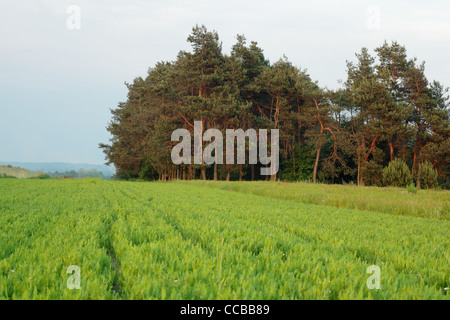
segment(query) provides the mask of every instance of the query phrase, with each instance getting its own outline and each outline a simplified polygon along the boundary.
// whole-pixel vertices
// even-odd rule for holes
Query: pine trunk
[[[314,184],[316,182],[318,167],[320,156],[321,149],[322,143],[321,139],[319,142],[319,146],[318,146],[316,154],[316,158],[313,173],[313,180]]]

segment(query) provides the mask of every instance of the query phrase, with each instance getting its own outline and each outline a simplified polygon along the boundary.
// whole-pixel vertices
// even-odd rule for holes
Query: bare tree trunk
[[[358,185],[359,186],[363,186],[365,185],[364,181],[364,177],[362,169],[362,165],[360,165],[360,169],[359,180],[360,178]]]
[[[387,143],[389,144],[390,158],[390,160],[391,162],[395,160],[394,157],[394,149],[392,143],[392,142]]]
[[[417,175],[417,182],[416,186],[418,190],[419,189],[421,188],[420,175],[421,167],[419,163],[419,165]]]
[[[412,169],[412,178],[414,179],[415,174],[415,170],[417,157],[417,148],[415,147],[414,151],[414,155]]]
[[[272,181],[276,181],[276,178],[277,174],[275,170],[276,167],[275,166],[273,162],[271,164],[272,171],[271,178]],[[278,146],[278,142],[276,140],[274,144],[276,146]],[[272,156],[272,150],[271,152],[271,158]],[[277,126],[278,125],[275,125],[275,129]],[[278,110],[276,114],[279,112]]]
[[[294,149],[293,156],[293,174],[294,178],[296,174],[296,170],[295,167],[296,169],[295,156],[295,151]]]
[[[314,184],[316,182],[318,166],[320,157],[321,148],[322,144],[322,140],[320,138],[319,143],[319,145],[317,149],[316,156],[315,164],[314,167],[313,176],[313,180]]]
[[[361,180],[361,157],[358,153],[358,164],[357,179],[357,185],[360,186]]]
[[[230,165],[226,165],[227,171],[226,181],[230,181],[230,175],[231,171],[230,173],[231,169],[230,171]]]
[[[201,172],[202,178],[203,180],[207,180],[206,177],[206,168],[202,165],[204,165],[204,158],[203,149],[202,151],[202,163]],[[201,130],[202,138],[205,131],[205,120],[202,116],[201,118]],[[201,87],[200,90],[199,96],[201,97],[202,96]],[[203,74],[203,71],[202,72]]]
[[[206,169],[202,167],[201,170],[202,179],[204,180],[208,180],[206,178]]]

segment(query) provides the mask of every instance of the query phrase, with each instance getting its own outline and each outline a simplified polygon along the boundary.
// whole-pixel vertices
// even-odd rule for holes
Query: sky
[[[321,86],[336,89],[346,77],[346,60],[352,60],[362,47],[367,47],[371,52],[385,41],[396,41],[405,46],[409,56],[426,62],[426,75],[430,81],[437,80],[450,87],[450,0],[434,0],[362,1],[358,0],[274,1],[210,1],[76,0],[0,0],[0,161],[37,162],[105,163],[104,155],[97,145],[109,141],[110,136],[106,129],[111,117],[110,108],[114,108],[128,97],[125,82],[132,82],[135,77],[145,77],[149,68],[159,61],[174,61],[180,50],[191,50],[186,40],[193,26],[204,24],[208,29],[217,31],[223,44],[223,53],[229,53],[238,33],[244,34],[249,42],[256,41],[272,64],[285,54],[293,64],[308,71],[313,80],[318,80]]]

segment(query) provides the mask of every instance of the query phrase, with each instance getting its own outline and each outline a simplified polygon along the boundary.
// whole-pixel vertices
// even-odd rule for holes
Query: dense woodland
[[[269,62],[256,42],[248,43],[244,35],[238,35],[230,54],[224,54],[218,33],[196,25],[187,40],[192,46],[192,52],[180,51],[175,61],[158,63],[149,70],[146,79],[138,77],[128,87],[128,100],[111,109],[112,119],[107,128],[112,135],[110,144],[99,144],[106,155],[107,163],[116,166],[118,177],[124,179],[169,180],[180,179],[249,180],[275,179],[286,181],[310,180],[331,183],[355,183],[359,185],[390,185],[385,173],[406,168],[408,179],[420,186],[421,171],[436,176],[442,188],[450,185],[450,129],[448,89],[436,81],[430,81],[425,76],[425,65],[407,55],[406,48],[396,42],[382,44],[371,53],[364,47],[347,65],[347,78],[337,91],[320,87],[305,70],[294,66],[285,56],[274,63]],[[280,129],[280,170],[276,176],[259,176],[259,165],[174,165],[171,160],[171,150],[178,142],[171,142],[171,134],[177,127],[193,131],[194,121],[202,121],[202,131],[211,128],[221,129]]]

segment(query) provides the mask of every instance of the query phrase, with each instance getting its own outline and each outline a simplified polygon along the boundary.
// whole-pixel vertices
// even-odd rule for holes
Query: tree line
[[[48,172],[48,174],[51,178],[55,178],[59,176],[71,176],[74,178],[93,178],[108,179],[111,177],[106,176],[100,171],[94,168],[88,169],[80,168],[78,171],[74,170],[69,170],[62,172],[57,171],[53,172]]]
[[[187,40],[192,46],[192,52],[180,51],[175,61],[160,62],[150,69],[146,78],[136,77],[132,83],[127,83],[128,99],[111,110],[112,118],[107,128],[112,136],[110,144],[99,143],[106,156],[107,163],[115,166],[118,177],[123,179],[138,178],[150,180],[165,180],[184,179],[245,180],[278,179],[286,181],[310,180],[331,183],[345,183],[354,182],[360,185],[384,185],[383,176],[390,164],[406,163],[410,176],[420,185],[421,170],[436,174],[442,185],[449,185],[450,155],[450,126],[448,89],[436,81],[429,81],[425,75],[425,64],[407,56],[406,48],[396,42],[384,43],[371,54],[367,48],[362,48],[353,61],[347,61],[347,78],[336,91],[320,87],[317,81],[312,80],[306,69],[297,68],[285,56],[271,64],[255,41],[248,43],[244,35],[238,35],[230,54],[224,54],[217,32],[207,30],[206,26],[195,26]],[[171,149],[178,143],[170,141],[174,129],[183,128],[193,132],[195,121],[202,121],[202,132],[211,127],[223,131],[227,129],[279,129],[280,170],[275,176],[259,176],[259,164],[218,165],[196,164],[175,166],[171,160]]]

